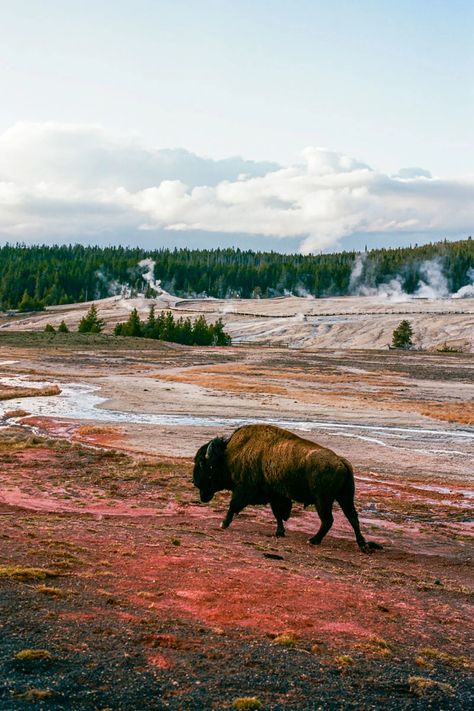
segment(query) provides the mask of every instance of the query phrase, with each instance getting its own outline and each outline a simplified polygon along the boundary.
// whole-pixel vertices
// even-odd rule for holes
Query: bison
[[[284,523],[290,516],[293,501],[302,503],[306,506],[314,504],[321,521],[320,530],[308,541],[314,545],[319,545],[333,524],[332,508],[334,501],[338,502],[354,530],[357,543],[362,551],[366,552],[383,547],[376,543],[365,540],[360,530],[358,516],[354,503],[355,486],[352,466],[347,460],[328,449],[284,429],[270,425],[261,424],[241,426],[229,437],[217,437],[199,448],[194,459],[193,483],[199,489],[201,502],[208,503],[219,490],[230,490],[232,495],[229,507],[221,526],[225,529],[232,523],[233,517],[250,504],[270,504],[277,522],[276,537],[285,536]]]

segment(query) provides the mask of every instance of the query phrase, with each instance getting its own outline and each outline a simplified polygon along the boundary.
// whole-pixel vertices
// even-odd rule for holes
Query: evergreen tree
[[[21,312],[40,311],[44,310],[44,305],[35,297],[30,295],[26,289],[18,306],[18,310]]]
[[[53,325],[49,323],[45,325],[44,332],[49,333],[55,334],[56,332],[56,331]]]
[[[59,333],[69,333],[69,329],[67,325],[64,320],[62,320],[59,325],[57,331]]]
[[[213,344],[219,346],[226,346],[231,345],[231,338],[229,334],[225,332],[223,324],[222,319],[219,318],[217,322],[211,326],[213,338]]]
[[[209,328],[205,319],[204,316],[199,316],[194,323],[193,330],[193,343],[196,345],[211,345],[213,341],[213,333]]]
[[[132,337],[139,337],[143,335],[144,328],[139,316],[138,312],[135,307],[131,312],[128,319],[122,326],[121,334],[120,335]]]
[[[152,338],[175,342],[187,345],[219,345],[223,346],[231,344],[231,338],[224,330],[221,318],[214,324],[208,325],[204,317],[200,316],[193,325],[189,317],[184,319],[180,317],[176,322],[172,312],[162,312],[156,317],[153,305],[146,322],[141,321],[135,308],[126,322],[116,324],[114,334],[118,336],[131,336]]]
[[[161,279],[164,289],[180,296],[190,296],[202,293],[219,298],[283,295],[287,292],[305,291],[317,297],[348,294],[351,276],[357,255],[353,252],[313,255],[267,253],[236,249],[195,250],[183,249],[146,251],[140,248],[102,247],[75,245],[31,246],[6,244],[0,248],[0,302],[4,309],[41,310],[46,305],[69,303],[108,296],[113,281],[117,285],[128,285],[132,293],[142,292],[144,284],[139,262],[146,257],[155,261],[155,272]],[[423,261],[437,260],[452,292],[470,283],[474,260],[474,240],[467,239],[455,242],[441,242],[406,248],[380,249],[365,252],[360,284],[375,287],[396,277],[401,277],[404,289],[411,294],[418,288]],[[148,288],[147,296],[152,294]]]
[[[148,338],[153,338],[157,337],[156,334],[156,325],[157,321],[155,313],[155,305],[153,304],[150,308],[148,317],[146,322],[144,326],[144,330],[143,335]]]
[[[98,317],[97,307],[93,303],[87,313],[80,321],[78,328],[78,332],[83,333],[100,333],[103,329],[105,322]]]
[[[173,314],[170,312],[166,312],[164,316],[162,324],[160,328],[160,339],[166,341],[175,341],[175,324]]]
[[[395,348],[400,348],[407,349],[413,345],[412,340],[413,331],[411,324],[408,320],[402,320],[398,326],[393,332],[392,337],[392,346]]]
[[[181,331],[181,336],[180,343],[187,345],[192,345],[193,341],[193,326],[189,317],[182,320]]]

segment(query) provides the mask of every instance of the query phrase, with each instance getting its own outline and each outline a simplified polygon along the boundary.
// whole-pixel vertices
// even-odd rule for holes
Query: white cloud
[[[313,251],[330,246],[342,237],[355,233],[429,232],[469,233],[474,225],[474,176],[445,181],[436,179],[423,169],[402,169],[395,177],[382,174],[351,158],[327,149],[305,148],[300,163],[281,168],[272,163],[257,163],[236,158],[219,161],[199,157],[184,150],[154,150],[143,147],[137,141],[110,136],[99,127],[48,123],[44,124],[18,124],[0,136],[0,232],[13,237],[50,235],[81,234],[127,228],[183,230],[253,234],[280,237],[301,237],[301,251]]]

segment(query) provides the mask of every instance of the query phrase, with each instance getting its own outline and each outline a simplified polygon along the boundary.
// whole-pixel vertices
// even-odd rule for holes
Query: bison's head
[[[225,478],[224,474],[225,460],[225,450],[228,439],[221,437],[217,437],[201,447],[197,452],[194,459],[193,482],[196,487],[200,490],[200,498],[203,503],[209,502],[213,497],[216,492],[225,488]]]

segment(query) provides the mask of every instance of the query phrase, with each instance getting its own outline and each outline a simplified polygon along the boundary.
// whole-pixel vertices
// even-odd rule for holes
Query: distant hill
[[[178,296],[204,295],[221,298],[238,297],[271,297],[287,294],[321,296],[342,296],[376,289],[395,280],[397,289],[410,294],[417,292],[421,280],[444,292],[455,292],[474,281],[474,241],[470,238],[455,242],[446,241],[407,248],[379,249],[359,254],[355,252],[315,255],[286,254],[246,251],[237,249],[193,250],[183,249],[147,251],[142,249],[125,247],[43,246],[7,245],[0,248],[0,308],[7,309],[35,310],[50,305],[71,303],[103,298],[120,292],[125,288],[133,293],[147,291],[151,295],[161,288],[154,278],[160,281],[163,289]],[[149,270],[154,261],[154,274]],[[145,259],[148,265],[138,266]]]

